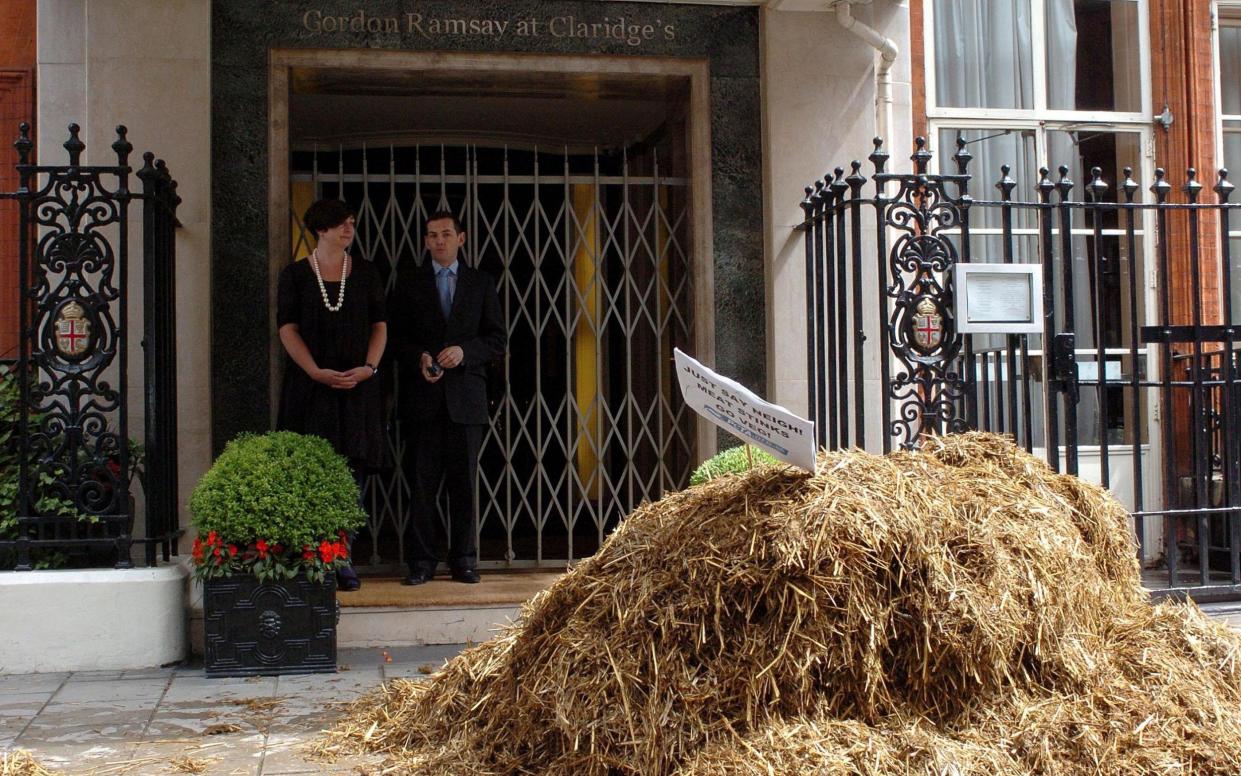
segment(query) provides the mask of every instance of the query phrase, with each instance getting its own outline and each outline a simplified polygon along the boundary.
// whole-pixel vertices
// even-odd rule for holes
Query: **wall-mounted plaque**
[[[1042,284],[1041,265],[1017,264],[957,263],[954,268],[956,325],[959,331],[965,333],[1041,333],[1043,328]]]

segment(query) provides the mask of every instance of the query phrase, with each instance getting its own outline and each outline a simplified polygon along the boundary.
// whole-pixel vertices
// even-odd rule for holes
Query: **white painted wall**
[[[0,573],[0,675],[59,671],[110,670],[150,668],[180,661],[188,657],[188,631],[185,605],[187,570],[179,564],[158,568],[15,572]]]
[[[787,11],[765,8],[762,12],[762,75],[764,110],[764,192],[766,235],[769,394],[781,405],[805,413],[807,392],[804,247],[801,234],[793,229],[802,221],[803,186],[837,166],[846,167],[854,158],[863,161],[862,173],[869,178],[871,166],[867,160],[876,131],[875,74],[878,56],[875,50],[838,24],[834,14],[826,11]],[[906,0],[875,0],[874,4],[854,6],[854,17],[893,40],[901,51],[893,70],[893,121],[886,144],[892,156],[888,171],[909,169],[908,155],[912,150],[909,39],[909,10]],[[877,335],[867,342],[871,358],[867,365],[868,394],[878,396]],[[865,261],[865,300],[877,298],[874,260]],[[868,445],[877,438],[879,405],[868,406]],[[866,244],[864,256],[873,257],[873,246]]]
[[[67,124],[78,123],[87,149],[84,160],[88,164],[116,164],[111,148],[117,124],[126,124],[134,151],[129,161],[135,170],[142,166],[142,152],[149,150],[167,162],[183,201],[177,213],[183,226],[177,234],[178,396],[178,456],[182,511],[194,484],[210,464],[209,329],[210,297],[210,0],[37,0],[37,152],[42,163],[61,163]],[[130,300],[130,436],[140,440],[143,434],[141,221],[139,204],[131,209],[129,296]],[[139,192],[141,184],[134,178],[130,188]]]

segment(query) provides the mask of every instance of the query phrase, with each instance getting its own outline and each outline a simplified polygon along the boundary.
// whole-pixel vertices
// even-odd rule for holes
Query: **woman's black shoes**
[[[336,574],[337,580],[337,590],[344,592],[350,592],[358,590],[361,586],[361,582],[354,569],[348,565],[337,570]]]

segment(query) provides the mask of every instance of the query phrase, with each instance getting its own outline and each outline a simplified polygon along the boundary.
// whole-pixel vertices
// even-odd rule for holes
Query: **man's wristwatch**
[[[368,367],[372,370],[372,378],[379,372],[377,366],[367,361],[364,365]]]

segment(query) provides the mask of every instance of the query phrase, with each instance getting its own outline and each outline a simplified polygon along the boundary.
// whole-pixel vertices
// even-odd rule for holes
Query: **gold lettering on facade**
[[[303,14],[302,23],[304,29],[314,34],[342,32],[367,33],[384,33],[399,34],[401,29],[400,20],[396,17],[381,17],[370,15],[363,9],[359,9],[350,15],[329,15],[317,10],[310,10]]]
[[[537,38],[545,35],[552,38],[619,42],[632,48],[654,40],[672,42],[677,39],[676,25],[657,19],[645,22],[626,17],[605,16],[600,20],[584,20],[572,15],[554,17],[544,20],[534,16],[508,19],[456,16],[428,16],[416,11],[405,12],[403,16],[376,16],[361,7],[347,14],[332,14],[316,9],[306,11],[301,18],[303,30],[312,35],[350,33],[414,35],[427,39],[459,37],[486,38],[498,41],[508,38]]]

